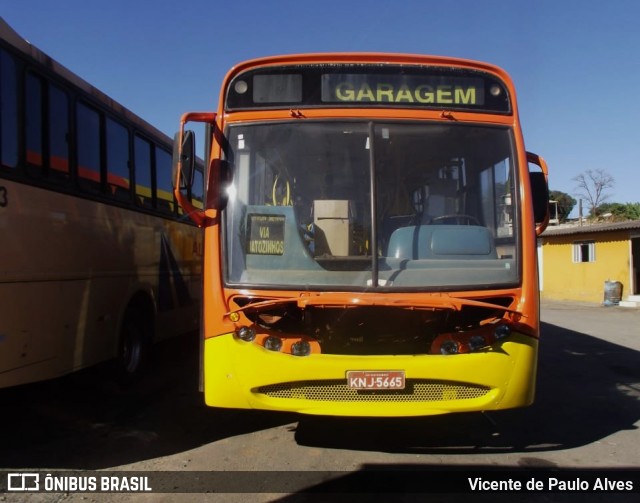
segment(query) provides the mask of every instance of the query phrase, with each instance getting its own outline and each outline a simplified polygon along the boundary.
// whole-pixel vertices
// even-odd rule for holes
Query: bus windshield
[[[515,286],[519,281],[517,212],[516,170],[512,130],[507,127],[450,123],[341,121],[298,121],[230,125],[226,132],[225,155],[232,173],[224,219],[225,281],[229,286],[267,288],[434,291]]]

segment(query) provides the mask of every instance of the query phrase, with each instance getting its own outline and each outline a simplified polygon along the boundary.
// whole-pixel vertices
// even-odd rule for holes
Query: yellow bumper
[[[295,412],[307,414],[349,416],[420,416],[456,412],[504,409],[531,405],[534,396],[538,341],[529,337],[513,333],[508,340],[496,344],[491,348],[471,354],[402,356],[349,356],[320,354],[300,357],[270,351],[254,344],[239,340],[229,334],[207,339],[204,343],[204,369],[205,401],[210,407],[247,408]],[[405,370],[407,388],[402,391],[372,393],[349,390],[346,385],[346,372],[352,370]]]

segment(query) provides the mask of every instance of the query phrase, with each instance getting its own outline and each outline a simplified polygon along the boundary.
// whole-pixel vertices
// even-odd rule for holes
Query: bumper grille
[[[407,379],[405,390],[382,390],[368,391],[349,389],[344,380],[306,381],[268,385],[256,389],[255,392],[274,398],[343,402],[433,402],[470,399],[482,397],[491,390],[487,387],[451,382],[444,382],[419,379]]]

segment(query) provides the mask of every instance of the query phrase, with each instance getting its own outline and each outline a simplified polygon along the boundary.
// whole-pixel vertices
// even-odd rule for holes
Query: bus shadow
[[[462,454],[469,453],[539,452],[574,448],[597,441],[618,431],[636,429],[634,425],[640,418],[640,352],[587,335],[543,322],[539,359],[536,402],[529,408],[484,413],[454,414],[418,418],[368,419],[305,417],[300,419],[295,436],[297,443],[305,446],[400,453]],[[537,458],[531,458],[530,462],[535,463]]]
[[[85,370],[54,380],[8,389],[0,390],[0,400],[3,412],[0,416],[0,442],[2,449],[0,468],[98,469],[123,465],[189,450],[211,442],[293,422],[298,418],[285,414],[213,409],[206,406],[198,389],[198,334],[170,339],[155,346],[152,367],[139,381],[129,386],[121,386],[111,379],[106,365]]]

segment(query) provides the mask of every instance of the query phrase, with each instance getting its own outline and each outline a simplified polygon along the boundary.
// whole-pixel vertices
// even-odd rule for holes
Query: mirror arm
[[[177,186],[174,190],[175,197],[179,205],[185,212],[198,226],[199,227],[203,227],[206,217],[204,211],[201,210],[192,205],[188,198],[182,192]]]
[[[526,152],[527,161],[532,163],[540,167],[545,176],[545,180],[548,185],[548,167],[545,160],[540,156],[534,153]]]
[[[526,152],[527,161],[540,167],[542,172],[544,176],[545,182],[548,188],[548,167],[545,160],[540,156],[536,154],[530,152]],[[547,227],[549,223],[550,217],[549,211],[547,211],[545,218],[542,222],[537,223],[535,228],[536,236],[540,236],[544,231]]]
[[[188,122],[200,122],[214,124],[216,117],[216,113],[208,112],[190,112],[182,115],[177,140],[175,143],[176,147],[180,149],[177,156],[177,168],[175,173],[174,188],[174,193],[178,203],[189,217],[200,227],[204,225],[206,218],[205,211],[199,209],[194,206],[186,195],[180,190],[182,177],[183,165],[182,147],[185,134],[185,124]]]

